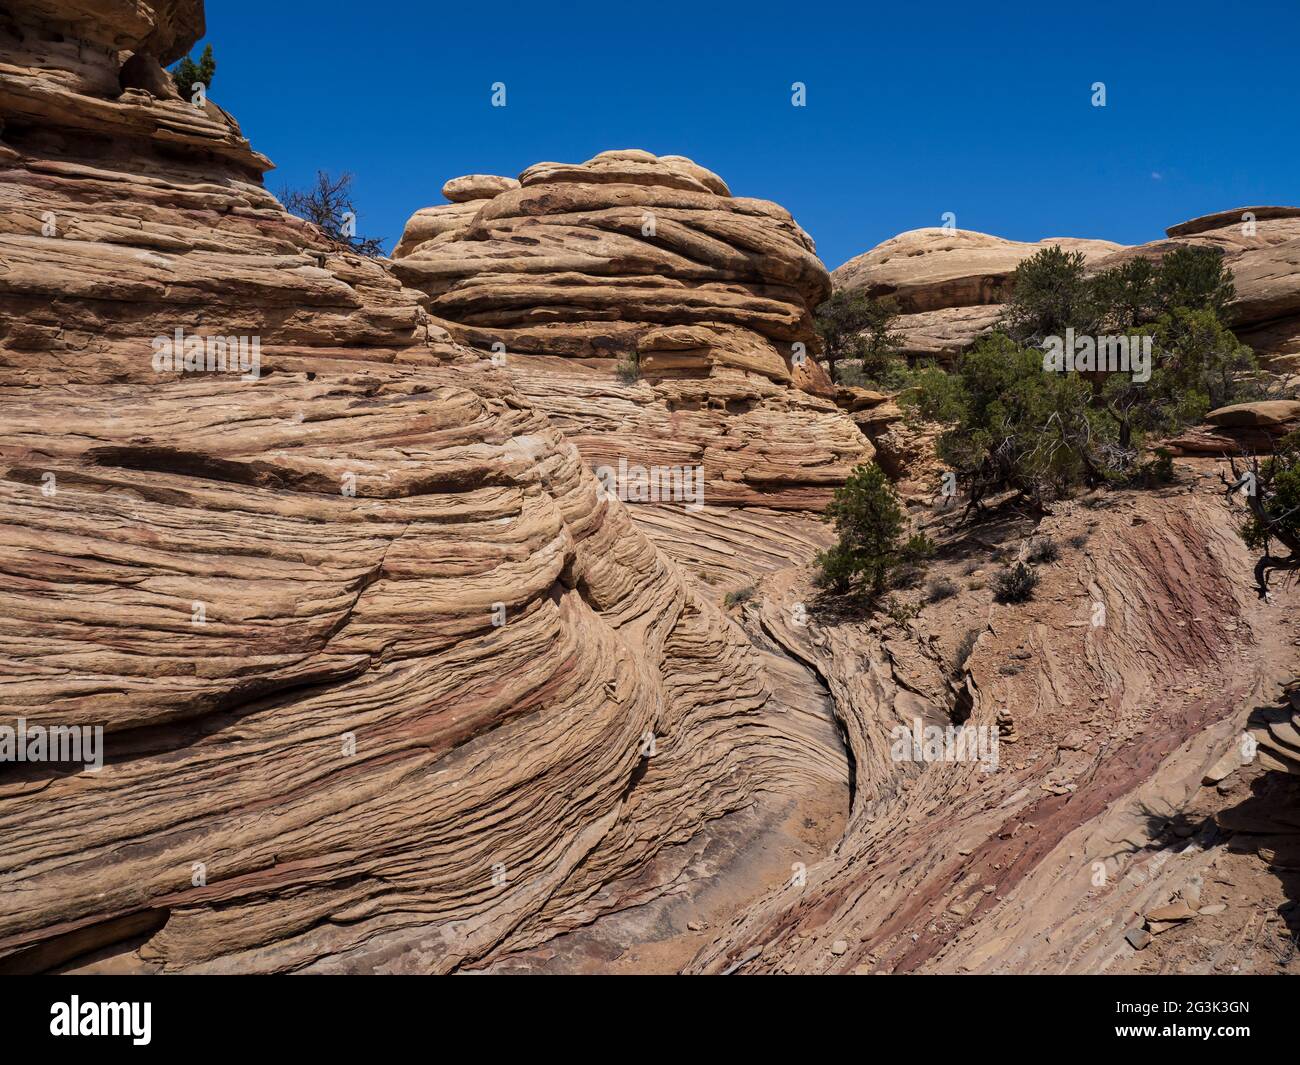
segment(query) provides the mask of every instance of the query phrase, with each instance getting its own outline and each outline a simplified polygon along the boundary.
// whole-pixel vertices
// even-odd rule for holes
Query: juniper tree
[[[900,338],[891,328],[898,311],[892,300],[870,298],[861,293],[842,290],[836,292],[815,310],[814,323],[823,346],[823,356],[827,362],[832,380],[848,384],[887,384],[905,364],[897,355]],[[856,374],[848,375],[837,367],[845,360],[860,360],[861,368]]]
[[[208,43],[204,48],[197,65],[187,54],[170,73],[178,91],[185,100],[192,100],[195,84],[202,83],[205,93],[210,92],[216,68],[212,45]]]
[[[838,537],[837,543],[817,556],[817,584],[840,594],[854,592],[871,601],[878,599],[890,586],[932,552],[932,546],[925,536],[904,537],[907,525],[906,515],[887,477],[876,463],[871,462],[855,468],[843,486],[837,488],[826,513],[833,520]]]

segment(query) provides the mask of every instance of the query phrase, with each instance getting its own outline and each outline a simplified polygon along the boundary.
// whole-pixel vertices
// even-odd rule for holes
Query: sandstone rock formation
[[[1300,207],[1260,206],[1215,213],[1168,228],[1167,239],[1129,248],[1103,240],[1051,238],[1027,245],[980,233],[929,228],[904,232],[842,265],[832,274],[836,288],[895,298],[901,311],[896,323],[906,355],[947,361],[996,324],[1016,265],[1045,246],[1058,245],[1069,251],[1082,251],[1090,267],[1101,271],[1135,256],[1159,257],[1177,245],[1207,245],[1223,249],[1237,292],[1229,311],[1234,330],[1271,371],[1293,373],[1300,371]]]
[[[994,328],[1010,290],[1010,278],[1018,264],[1049,245],[1083,253],[1089,262],[1099,261],[1124,247],[1108,241],[1053,237],[1034,243],[1015,242],[973,231],[928,227],[902,233],[838,267],[832,275],[837,290],[860,291],[872,298],[891,297],[900,311],[893,327],[903,339],[904,355],[948,361],[981,334]]]
[[[1205,245],[1221,249],[1234,280],[1236,296],[1229,310],[1233,327],[1239,338],[1256,352],[1265,367],[1275,372],[1300,372],[1300,207],[1259,206],[1214,213],[1168,228],[1169,239],[1132,248],[1098,265],[1106,267],[1131,255],[1159,256],[1179,244]]]
[[[1164,492],[1105,496],[1062,505],[1040,530],[1067,545],[1030,605],[992,604],[982,572],[990,547],[928,515],[957,594],[905,618],[840,616],[816,607],[807,561],[828,539],[814,512],[897,413],[880,393],[832,389],[814,363],[809,313],[829,284],[808,238],[780,207],[732,197],[719,177],[682,158],[621,150],[578,165],[538,164],[519,177],[449,181],[449,202],[413,217],[392,268],[333,246],[261,187],[266,164],[223,111],[176,100],[154,74],[203,30],[199,0],[12,0],[0,25],[0,543],[0,728],[102,727],[105,765],[0,764],[0,969],[180,972],[409,972],[579,970],[616,966],[644,938],[687,971],[1106,971],[1127,947],[1126,917],[1167,904],[1192,858],[1153,865],[1151,810],[1173,817],[1279,678],[1294,676],[1295,596],[1260,603],[1210,460],[1189,458]],[[620,461],[705,468],[704,505],[612,499],[591,470]],[[999,764],[895,758],[893,730],[956,721],[987,728],[1003,742]],[[1113,875],[1103,891],[1089,887],[1100,860]]]
[[[1235,404],[1207,412],[1202,425],[1192,427],[1167,442],[1173,451],[1180,454],[1238,455],[1244,452],[1270,453],[1279,439],[1300,430],[1300,400],[1266,400]]]
[[[836,408],[834,392],[816,361],[811,312],[829,294],[829,280],[809,237],[782,208],[765,201],[733,197],[718,176],[682,157],[624,150],[604,152],[583,164],[540,163],[525,170],[515,187],[487,199],[422,209],[413,216],[395,253],[394,274],[428,295],[426,306],[461,341],[499,352],[517,385],[575,442],[590,465],[703,466],[707,504],[818,511],[853,466],[872,456],[870,441]],[[637,365],[635,380],[619,377],[618,363]],[[456,178],[446,184],[451,192],[470,179]]]
[[[823,704],[800,697],[798,679],[772,683],[762,654],[601,489],[570,442],[487,358],[447,336],[382,264],[337,250],[260,187],[265,164],[222,111],[119,85],[131,57],[175,58],[203,28],[199,2],[29,0],[9,5],[0,65],[0,489],[3,498],[0,725],[103,727],[105,767],[0,765],[0,967],[19,972],[76,964],[163,971],[447,971],[525,946],[697,879],[688,847],[742,808],[783,811],[803,793],[843,797],[844,756]],[[808,408],[829,419],[834,407],[809,396]]]
[[[1116,497],[1100,508],[1066,504],[1038,530],[1062,545],[1062,560],[1046,569],[1033,605],[998,606],[955,564],[940,569],[963,585],[957,596],[927,606],[904,629],[818,617],[795,626],[792,606],[808,594],[789,574],[755,605],[763,630],[825,676],[843,716],[855,768],[855,801],[844,839],[834,853],[808,870],[806,884],[783,884],[736,916],[699,954],[688,970],[701,973],[1100,972],[1120,969],[1134,949],[1124,940],[1128,917],[1163,902],[1180,881],[1221,852],[1222,844],[1188,849],[1177,836],[1167,852],[1154,840],[1199,791],[1206,769],[1237,742],[1247,714],[1293,675],[1299,630],[1287,607],[1259,605],[1245,578],[1251,558],[1224,517],[1217,482],[1193,476],[1173,490]],[[966,725],[1000,733],[996,770],[972,758],[898,759],[895,729],[944,724],[964,702]],[[962,633],[974,642],[963,662]]]

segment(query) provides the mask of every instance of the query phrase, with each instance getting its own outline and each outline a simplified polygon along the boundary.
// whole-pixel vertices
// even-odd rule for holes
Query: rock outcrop
[[[27,0],[7,5],[0,68],[0,424],[2,727],[102,730],[103,769],[45,763],[0,765],[0,967],[15,972],[75,966],[156,971],[446,971],[482,962],[700,879],[692,848],[741,809],[785,813],[801,794],[844,798],[844,754],[824,708],[766,669],[765,657],[600,486],[564,434],[481,351],[452,340],[381,263],[352,255],[285,211],[259,184],[266,165],[223,112],[120,84],[123,71],[183,54],[204,25],[198,0]],[[719,290],[718,305],[762,306],[779,331],[799,328],[794,304]],[[819,284],[791,225],[783,223],[797,284]],[[809,395],[806,407],[830,421],[835,408]]]
[[[832,275],[836,288],[895,298],[901,311],[895,326],[902,338],[905,355],[949,361],[978,337],[996,326],[1016,265],[1045,246],[1057,245],[1068,251],[1082,251],[1090,269],[1107,269],[1136,256],[1159,257],[1178,245],[1209,245],[1223,250],[1237,293],[1229,309],[1231,323],[1240,340],[1254,349],[1266,368],[1283,374],[1300,372],[1300,207],[1262,206],[1215,213],[1170,227],[1164,240],[1128,247],[1101,240],[1050,238],[1034,243],[1019,243],[981,233],[930,228],[904,232],[840,266]]]
[[[1259,206],[1214,213],[1166,229],[1168,240],[1137,246],[1100,263],[1101,268],[1123,261],[1131,255],[1158,256],[1181,244],[1201,245],[1219,248],[1232,275],[1237,295],[1229,308],[1230,321],[1240,340],[1254,350],[1265,367],[1277,373],[1300,373],[1300,207]]]
[[[1159,841],[1197,793],[1208,767],[1237,743],[1248,714],[1293,677],[1299,635],[1293,602],[1261,605],[1250,586],[1251,554],[1238,539],[1210,469],[1181,464],[1176,488],[1063,505],[1036,531],[1061,546],[1061,559],[1045,568],[1032,604],[992,604],[980,576],[962,565],[988,527],[946,546],[938,568],[958,589],[899,628],[817,614],[797,624],[808,590],[794,574],[771,579],[747,608],[760,616],[761,631],[816,668],[833,691],[855,766],[855,801],[844,838],[833,854],[735,916],[698,954],[688,971],[698,973],[1105,972],[1133,951],[1123,937],[1131,914],[1161,903],[1198,855],[1214,856],[1208,843],[1177,856],[1188,840]],[[1292,749],[1289,709],[1259,744],[1260,755]],[[969,729],[963,755],[946,729],[954,717]]]
[[[897,615],[842,616],[816,606],[807,563],[828,536],[813,514],[898,413],[879,392],[832,389],[816,365],[809,315],[829,284],[806,234],[776,205],[731,197],[721,178],[680,157],[613,151],[580,165],[541,163],[513,180],[479,174],[447,183],[449,203],[415,215],[394,265],[358,257],[284,211],[260,184],[266,166],[225,112],[176,99],[158,73],[203,30],[199,0],[19,0],[0,19],[0,566],[0,745],[75,736],[103,756],[0,764],[0,971],[429,972],[607,968],[644,936],[685,971],[1104,971],[1126,947],[1125,919],[1169,903],[1172,862],[1129,879],[1150,853],[1152,809],[1171,819],[1281,676],[1294,677],[1295,597],[1261,601],[1210,461],[1181,459],[1173,486],[1062,503],[1040,529],[1063,544],[1030,604],[993,604],[981,567],[994,548],[930,515],[951,594]],[[617,499],[593,466],[704,467],[704,501]],[[896,731],[966,722],[1004,744],[992,759],[898,757]],[[941,280],[954,299],[997,298],[1008,260]],[[1224,426],[1274,432],[1291,408],[1218,411]],[[1290,758],[1295,721],[1276,718],[1260,748]],[[709,895],[709,920],[678,919]],[[920,309],[926,286],[898,281]]]
[[[427,294],[426,307],[461,341],[497,352],[518,386],[576,443],[590,466],[702,467],[707,504],[819,511],[853,466],[871,457],[872,444],[836,406],[834,392],[817,362],[812,310],[829,295],[829,279],[811,240],[784,209],[766,201],[732,197],[720,177],[685,158],[626,150],[605,152],[582,164],[539,163],[494,197],[422,209],[413,216],[395,253],[394,274]],[[443,189],[449,195],[473,178],[456,178]]]
[[[1300,400],[1264,400],[1230,405],[1207,412],[1202,425],[1192,427],[1166,442],[1173,451],[1180,454],[1239,455],[1244,452],[1270,453],[1281,438],[1300,430]]]
[[[1049,245],[1083,253],[1089,262],[1098,261],[1121,250],[1124,246],[1107,241],[1052,237],[1035,243],[1016,242],[973,231],[928,227],[902,233],[838,267],[832,274],[836,289],[859,291],[872,298],[892,298],[900,312],[892,327],[901,336],[904,355],[949,361],[981,334],[994,328],[1010,291],[1011,277],[1018,264]]]

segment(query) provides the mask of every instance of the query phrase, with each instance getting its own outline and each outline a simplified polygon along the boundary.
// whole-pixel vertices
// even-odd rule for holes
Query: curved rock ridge
[[[718,176],[684,157],[621,149],[605,152],[582,164],[539,163],[522,172],[518,187],[492,197],[426,208],[414,214],[395,253],[394,274],[426,295],[425,307],[459,340],[498,352],[520,388],[560,425],[593,467],[624,462],[635,467],[702,466],[707,503],[819,511],[853,466],[872,457],[872,444],[836,406],[834,391],[814,358],[817,346],[811,311],[829,294],[829,279],[810,238],[784,209],[766,201],[733,197]],[[619,375],[618,363],[637,369]]]
[[[893,326],[902,338],[905,355],[949,360],[981,334],[994,327],[1010,290],[1010,278],[1019,263],[1046,247],[1056,245],[1068,251],[1081,251],[1091,263],[1125,248],[1110,241],[1051,237],[1034,243],[1019,242],[968,230],[927,227],[901,233],[838,267],[831,276],[837,289],[860,291],[872,298],[890,297],[897,303],[900,313]]]
[[[926,604],[906,628],[813,615],[798,625],[796,606],[809,597],[805,574],[776,573],[745,607],[765,635],[826,678],[853,755],[856,794],[845,837],[831,855],[807,869],[805,882],[781,884],[718,930],[685,971],[699,973],[1104,972],[1133,953],[1124,936],[1133,915],[1157,905],[1195,871],[1192,855],[1225,848],[1211,837],[1177,857],[1188,841],[1157,842],[1222,756],[1239,758],[1241,730],[1251,712],[1294,677],[1298,638],[1293,602],[1259,603],[1246,580],[1252,561],[1207,470],[1179,464],[1194,475],[1168,493],[1118,493],[1100,509],[1064,504],[1036,531],[1070,547],[1057,564],[1046,568],[1033,605],[999,606],[972,584],[939,604]],[[1269,717],[1271,737],[1259,740],[1268,767],[1289,769],[1297,748],[1290,707]],[[909,741],[924,728],[946,726],[956,718],[991,739],[970,737],[965,754],[942,743],[929,753]]]
[[[202,26],[199,4],[24,3],[0,73],[0,405],[0,524],[0,726],[102,730],[102,769],[70,761],[0,764],[0,970],[448,971],[485,962],[701,878],[685,847],[741,809],[844,794],[845,755],[811,699],[775,691],[758,650],[598,485],[570,440],[481,351],[453,341],[379,262],[341,253],[260,187],[257,159],[233,128],[182,102],[116,91],[115,66],[131,58],[99,47],[154,41],[160,57],[182,51]],[[79,76],[78,51],[103,64],[99,81]],[[62,46],[49,49],[42,27],[61,27]]]

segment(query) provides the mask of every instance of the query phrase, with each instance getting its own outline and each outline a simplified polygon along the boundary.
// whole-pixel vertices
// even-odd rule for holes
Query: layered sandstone
[[[1105,971],[1124,957],[1126,918],[1162,903],[1200,859],[1183,853],[1158,866],[1153,819],[1173,819],[1281,676],[1294,676],[1295,595],[1261,603],[1212,462],[1180,460],[1177,483],[1158,493],[1116,493],[1061,505],[1043,527],[952,529],[938,503],[928,522],[957,593],[900,618],[840,613],[816,599],[807,562],[829,537],[812,515],[894,412],[881,394],[831,390],[814,364],[809,313],[828,285],[808,239],[778,206],[731,197],[720,178],[683,158],[609,152],[583,165],[539,164],[514,180],[479,174],[447,183],[448,204],[416,214],[393,269],[338,248],[281,208],[259,183],[266,165],[220,109],[196,110],[141,73],[182,52],[203,26],[198,2],[32,0],[12,8],[0,73],[0,525],[0,724],[103,726],[105,767],[0,765],[0,967],[10,970],[405,972],[584,969],[637,964],[636,943],[673,934],[687,971]],[[705,503],[621,501],[602,490],[590,469],[622,460],[706,468]],[[1004,741],[998,765],[896,759],[892,730],[956,720],[993,729]],[[991,602],[987,537],[1023,554],[1028,534],[1054,535],[1063,548],[1028,605]],[[183,337],[222,338],[227,367],[154,362],[179,328]],[[257,339],[257,366],[229,367],[230,341]],[[1289,758],[1291,732],[1270,728],[1260,747]],[[1253,410],[1254,428],[1287,422],[1291,408]]]
[[[1187,244],[1213,247],[1222,251],[1236,290],[1229,311],[1231,325],[1242,342],[1253,348],[1264,366],[1276,372],[1295,373],[1300,370],[1300,208],[1279,206],[1255,206],[1214,213],[1170,227],[1166,232],[1169,239],[1138,246],[1101,263],[1104,268],[1136,255],[1159,257],[1175,246]]]
[[[1222,249],[1237,292],[1228,312],[1235,333],[1275,372],[1295,373],[1300,367],[1300,207],[1259,206],[1215,213],[1168,228],[1167,239],[1129,247],[1102,240],[1050,238],[1034,243],[1015,242],[981,233],[930,228],[904,232],[842,265],[832,274],[836,288],[895,299],[901,312],[895,323],[906,355],[949,361],[982,334],[995,328],[1010,290],[1012,276],[1017,264],[1048,245],[1083,253],[1090,269],[1103,270],[1140,256],[1157,258],[1180,245],[1204,245]]]
[[[2,725],[103,727],[106,764],[99,772],[41,764],[0,768],[0,967],[21,972],[71,965],[169,971],[448,971],[518,949],[701,879],[692,849],[739,812],[786,811],[806,793],[842,798],[844,759],[823,705],[768,669],[763,655],[599,486],[571,441],[482,351],[452,340],[382,263],[353,256],[283,210],[259,183],[265,165],[224,112],[121,84],[122,71],[183,54],[204,25],[199,2],[11,3],[0,64],[0,476]],[[205,343],[189,364],[159,357],[179,332]]]
[[[1235,752],[1246,721],[1255,725],[1261,763],[1290,768],[1294,753],[1292,708],[1250,716],[1294,677],[1299,637],[1292,593],[1279,589],[1279,603],[1261,605],[1250,585],[1251,554],[1240,541],[1211,467],[1179,463],[1177,485],[1159,493],[1134,493],[1062,505],[1035,531],[1061,546],[1060,560],[1038,568],[1042,579],[1032,602],[1012,606],[991,602],[979,562],[988,527],[962,534],[936,521],[933,531],[944,539],[934,571],[953,579],[959,590],[900,627],[877,618],[863,622],[816,610],[801,624],[807,578],[793,571],[772,576],[747,607],[758,629],[827,679],[853,755],[856,797],[844,840],[804,878],[777,886],[711,937],[687,971],[700,973],[1121,972],[1135,952],[1125,937],[1133,915],[1162,903],[1225,852],[1229,842],[1208,830],[1194,847],[1173,831],[1200,794],[1208,769]],[[898,735],[955,721],[999,737],[995,757],[952,757],[951,745],[929,758],[899,747]],[[1295,823],[1296,809],[1281,807],[1274,816]]]
[[[498,353],[521,391],[545,410],[593,466],[702,466],[707,504],[817,511],[853,466],[872,456],[870,440],[836,406],[834,393],[818,363],[811,311],[829,294],[829,279],[810,239],[785,210],[767,201],[733,197],[720,177],[684,157],[625,150],[604,152],[583,164],[538,163],[493,197],[424,208],[413,216],[395,253],[394,274],[426,295],[425,306],[460,340]],[[452,196],[468,178],[456,178],[443,191]]]
[[[1053,237],[1034,243],[1012,241],[974,231],[928,227],[902,233],[838,267],[832,275],[836,289],[859,291],[871,298],[892,298],[900,312],[892,327],[901,336],[904,355],[949,361],[981,334],[995,327],[1011,288],[1011,278],[1018,264],[1048,246],[1058,246],[1069,252],[1082,252],[1090,263],[1120,251],[1123,246],[1108,241]]]

